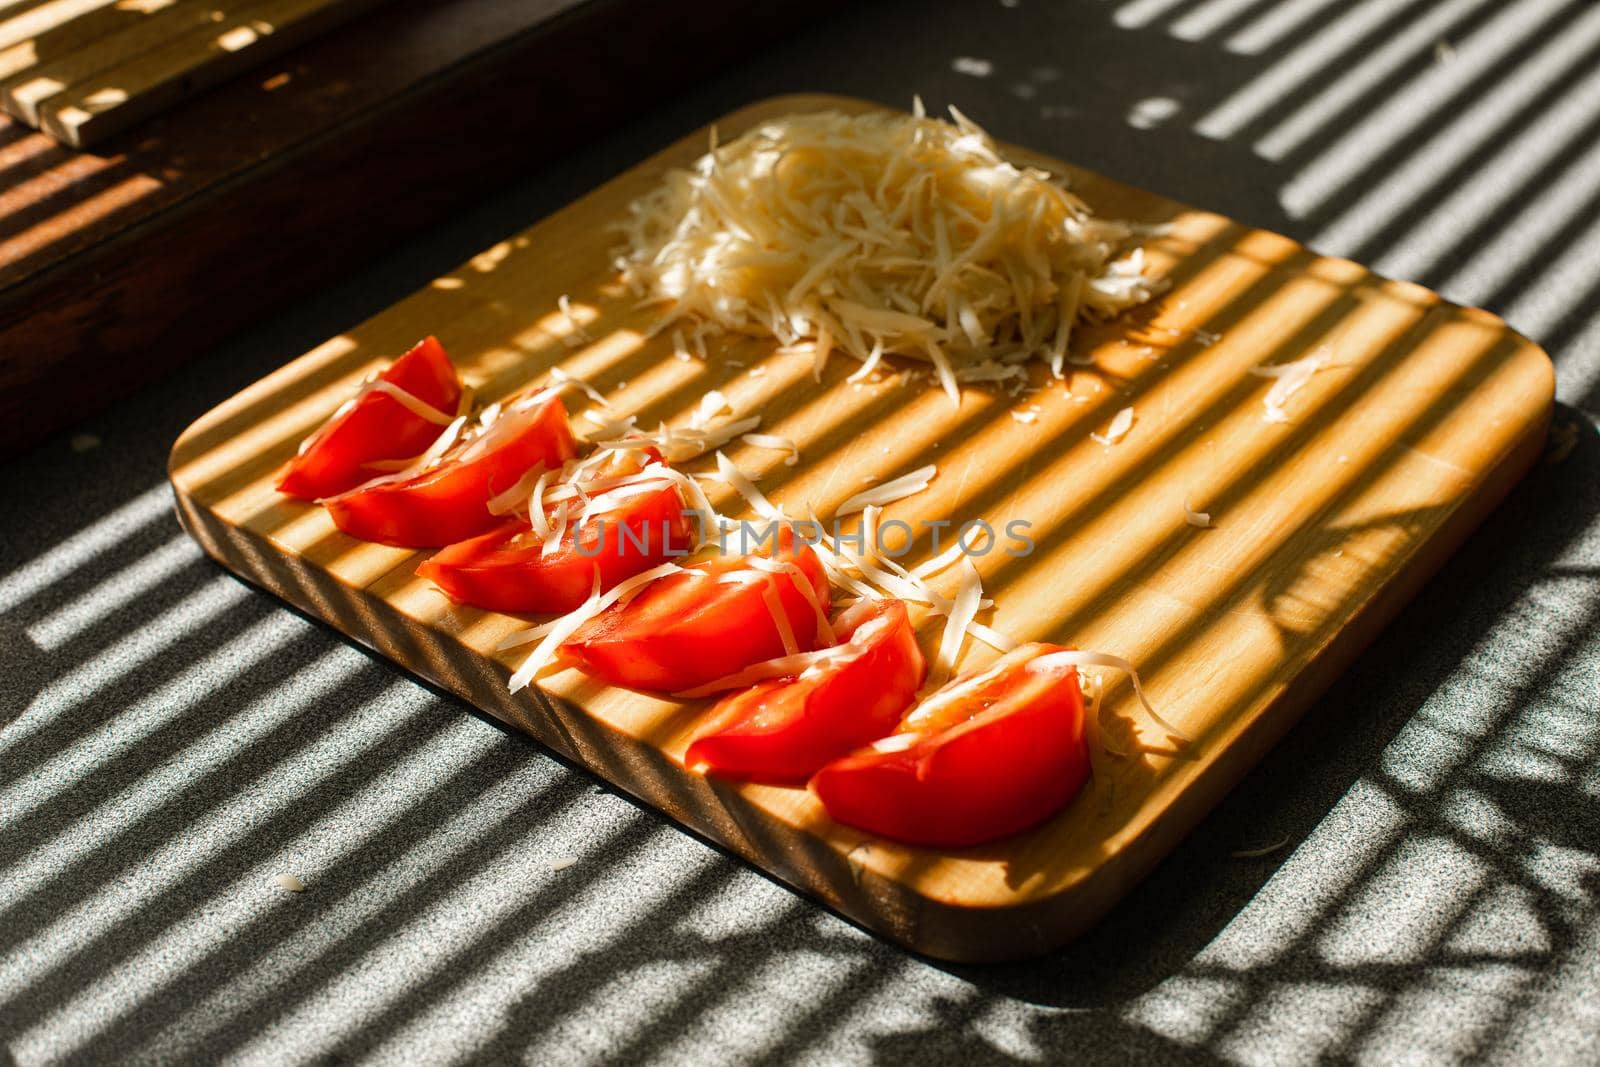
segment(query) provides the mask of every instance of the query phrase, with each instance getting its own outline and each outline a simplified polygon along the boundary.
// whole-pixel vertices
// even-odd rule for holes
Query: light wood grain
[[[1173,289],[1153,308],[1076,337],[1073,349],[1095,363],[1022,398],[969,387],[957,411],[928,383],[895,378],[854,389],[839,361],[816,386],[807,361],[751,339],[716,350],[708,363],[678,361],[609,273],[606,225],[668,165],[689,162],[706,144],[701,132],[221,404],[181,437],[170,464],[181,515],[208,552],[239,572],[539,739],[849,916],[918,951],[964,961],[1043,953],[1090,925],[1165,853],[1275,741],[1505,493],[1538,454],[1551,407],[1554,377],[1545,354],[1498,319],[1232,222],[1024,152],[1017,157],[1057,168],[1100,213],[1172,227],[1146,249]],[[1195,739],[1177,748],[1140,716],[1124,681],[1108,677],[1106,740],[1132,756],[1096,752],[1093,782],[1066,811],[1038,830],[991,846],[951,854],[884,843],[832,823],[804,790],[711,782],[685,771],[680,758],[703,708],[605,688],[570,670],[550,677],[543,693],[509,697],[503,685],[517,659],[492,649],[522,621],[452,605],[412,574],[421,554],[355,542],[337,532],[321,510],[277,497],[270,484],[276,468],[359,380],[424,333],[438,334],[486,399],[505,394],[557,365],[589,379],[644,423],[685,418],[708,387],[801,444],[802,463],[788,468],[774,451],[735,445],[729,453],[783,507],[827,513],[864,484],[934,461],[940,473],[928,491],[889,508],[889,518],[1028,520],[1037,550],[1023,559],[994,554],[976,561],[997,604],[990,623],[1020,639],[1043,639],[1119,653],[1139,664],[1153,702]],[[1334,361],[1290,401],[1288,424],[1265,422],[1258,364],[1298,358],[1325,344]],[[836,98],[790,97],[759,103],[719,122],[724,137],[781,112],[870,106]],[[568,349],[555,300],[568,293],[595,341]],[[1128,405],[1138,420],[1122,443],[1107,448],[1088,438]],[[1185,523],[1184,499],[1215,516],[1215,530]],[[978,646],[963,662],[977,666],[992,654]],[[1037,405],[1032,424],[1010,415]],[[904,560],[928,555],[922,538]]]

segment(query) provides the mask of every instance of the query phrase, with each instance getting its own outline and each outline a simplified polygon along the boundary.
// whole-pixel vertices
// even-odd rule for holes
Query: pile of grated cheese
[[[952,401],[959,398],[959,380],[982,380],[1034,358],[1046,361],[1059,378],[1075,323],[1110,317],[1151,297],[1161,286],[1144,275],[1143,249],[1131,248],[1135,226],[1096,217],[1055,175],[1007,162],[984,131],[952,107],[953,123],[925,116],[919,101],[913,114],[816,112],[771,121],[722,146],[716,144],[688,170],[672,170],[656,190],[634,202],[620,228],[627,245],[616,261],[624,279],[642,298],[671,304],[657,331],[685,323],[700,352],[706,336],[730,332],[773,337],[786,346],[811,348],[818,376],[831,351],[842,351],[869,365],[890,353],[929,361]]]

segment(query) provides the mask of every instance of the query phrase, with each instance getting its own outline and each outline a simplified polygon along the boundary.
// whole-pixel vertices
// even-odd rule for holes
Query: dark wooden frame
[[[54,430],[89,416],[250,323],[269,307],[306,293],[490,189],[550,159],[629,114],[793,27],[801,9],[791,0],[753,6],[730,0],[697,0],[691,9],[645,0],[404,0],[110,141],[93,156],[62,160],[54,146],[39,146],[35,158],[81,166],[85,174],[49,197],[48,214],[28,225],[46,227],[47,248],[8,254],[0,229],[0,455],[13,454]],[[160,183],[149,196],[96,220],[73,221],[73,211],[129,176]],[[0,154],[41,135],[0,119]]]

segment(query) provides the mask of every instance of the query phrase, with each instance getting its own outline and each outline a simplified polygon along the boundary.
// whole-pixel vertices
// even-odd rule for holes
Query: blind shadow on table
[[[1284,991],[1312,986],[1349,993],[1324,1054],[1355,1054],[1401,1003],[1444,975],[1481,975],[1501,992],[1499,1018],[1473,1018],[1465,1051],[1484,1051],[1520,1015],[1539,1010],[1540,982],[1570,960],[1595,913],[1600,807],[1581,782],[1597,751],[1592,702],[1560,682],[1593,644],[1594,612],[1539,615],[1547,589],[1598,577],[1561,561],[1600,513],[1600,448],[1586,415],[1563,407],[1556,420],[1577,436],[1563,460],[1541,465],[1360,661],[1205,824],[1088,936],[1044,961],[1001,967],[948,967],[911,957],[794,899],[730,936],[700,935],[693,918],[735,869],[713,859],[641,905],[623,904],[607,933],[511,995],[481,1047],[508,1055],[549,1042],[564,1016],[593,1009],[620,976],[693,960],[693,976],[648,1009],[614,1011],[617,1058],[637,1058],[682,1039],[711,1015],[736,1010],[786,958],[823,957],[833,978],[750,1047],[748,1058],[782,1062],[816,1052],[841,1018],[865,1034],[863,1052],[887,1062],[1009,1056],[984,1025],[1022,1005],[1021,1029],[1035,1049],[1107,1048],[1158,1059],[1227,1058]],[[91,952],[48,940],[63,916],[136,884],[149,851],[179,839],[291,757],[322,745],[391,668],[379,660],[330,659],[327,634],[307,627],[286,643],[260,646],[282,607],[215,573],[171,523],[159,461],[187,415],[129,431],[146,477],[103,490],[111,533],[63,528],[49,566],[5,555],[4,620],[29,636],[18,715],[53,683],[78,673],[88,695],[45,723],[21,719],[0,731],[0,788],[55,760],[67,769],[127,705],[160,697],[193,664],[218,655],[247,664],[230,680],[181,704],[130,748],[96,752],[50,804],[1,814],[0,870],[73,844],[79,826],[99,825],[100,841],[0,909],[5,957],[46,946],[24,986],[0,985],[0,1032],[26,1041],[66,1014],[96,1019],[74,1046],[80,1058],[162,1054],[166,1032],[183,1024],[186,1054],[208,1060],[239,1050],[361,970],[421,914],[448,907],[459,884],[492,871],[514,845],[585,802],[595,782],[576,771],[505,808],[503,818],[295,965],[291,981],[251,983],[253,971],[302,932],[279,918],[181,958],[118,1009],[91,1014],[98,983],[133,965],[255,861],[303,837],[439,738],[465,706],[439,697],[405,711],[359,758],[340,763],[289,808],[247,821],[122,919],[115,939],[90,939]],[[995,133],[1115,173],[1073,147],[1136,142],[1173,169],[1166,191],[1308,239],[1332,233],[1359,259],[1398,258],[1418,281],[1450,288],[1479,257],[1504,255],[1485,300],[1566,362],[1574,358],[1599,292],[1578,282],[1551,294],[1552,277],[1600,211],[1594,196],[1561,193],[1589,158],[1600,102],[1590,98],[1575,123],[1549,128],[1538,116],[1574,108],[1572,79],[1530,74],[1593,68],[1600,25],[1585,3],[1339,5],[1241,0],[1131,0],[1025,13],[1029,40],[983,89],[1036,105],[1041,117]],[[643,808],[514,908],[486,920],[409,985],[330,1040],[335,1055],[369,1052],[431,1006],[465,996],[512,944],[549,935],[544,918],[604,886],[608,858],[646,852],[678,832]],[[550,758],[519,739],[438,773],[419,799],[341,858],[341,887],[305,901],[332,909],[491,791],[508,768]],[[263,725],[225,765],[173,783],[153,807],[122,813],[104,785],[155,776],[247,711]],[[1484,205],[1479,226],[1439,234],[1426,209],[1495,167],[1526,171],[1514,193]],[[1228,937],[1253,902],[1297,895],[1305,926]],[[1483,136],[1449,167],[1420,167],[1419,153],[1476,108]],[[883,1000],[915,973],[937,969],[948,979],[907,1023]],[[1344,871],[1297,870],[1296,850],[1345,834],[1359,859]],[[958,97],[972,87],[926,55],[909,55],[904,74]],[[1193,53],[1228,49],[1234,83],[1192,88]],[[1108,40],[1153,58],[1155,89],[1100,54]],[[1522,666],[1511,682],[1480,669],[1487,641],[1512,642]],[[1476,35],[1486,56],[1459,78],[1435,45]],[[1530,859],[1557,849],[1576,856],[1566,888],[1531,874]],[[1562,380],[1577,408],[1591,408],[1600,386],[1592,359]],[[1382,825],[1348,825],[1340,812],[1350,796],[1378,797],[1389,816]],[[1182,117],[1139,127],[1120,119],[1169,90]],[[1505,909],[1534,919],[1541,936],[1514,945],[1493,936]],[[808,32],[777,50],[776,75],[799,69],[822,37]],[[1401,732],[1444,756],[1426,777],[1393,744]],[[1397,898],[1397,871],[1436,867],[1426,899]],[[240,993],[196,1030],[191,1017],[225,986]],[[302,690],[292,679],[312,664],[327,666],[328,685]],[[274,364],[206,371],[242,386]],[[1015,28],[967,34],[970,54]],[[1527,34],[1496,33],[1510,12],[1526,19]],[[1534,236],[1499,254],[1514,222]],[[870,30],[897,8],[849,16]],[[27,517],[1,517],[9,537]]]

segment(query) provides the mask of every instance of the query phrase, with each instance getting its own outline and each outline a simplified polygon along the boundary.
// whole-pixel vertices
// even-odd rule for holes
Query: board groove
[[[1538,455],[1551,408],[1554,376],[1544,354],[1497,319],[1296,244],[1057,163],[1099,212],[1173,227],[1148,248],[1174,286],[1159,305],[1087,332],[1074,343],[1097,366],[1031,398],[969,388],[956,412],[937,390],[901,381],[855,390],[837,365],[814,387],[807,358],[783,357],[753,339],[730,344],[707,365],[672,360],[665,340],[643,338],[650,319],[610,278],[603,225],[672,164],[688,162],[705,142],[696,134],[348,333],[293,362],[205,416],[175,444],[170,470],[184,524],[221,563],[546,744],[835,909],[918,951],[955,960],[1015,958],[1045,952],[1088,926],[1159,860],[1288,727],[1506,493]],[[887,478],[933,460],[941,472],[927,491],[889,510],[906,518],[1027,517],[1039,530],[1032,556],[978,561],[998,606],[994,624],[1022,639],[1048,639],[1116,651],[1136,661],[1158,706],[1192,732],[1193,744],[1173,747],[1138,716],[1126,684],[1108,687],[1110,745],[1151,749],[1122,759],[1097,749],[1094,778],[1079,800],[1045,827],[1000,843],[952,854],[881,843],[830,822],[803,791],[709,781],[685,771],[680,757],[700,709],[606,688],[567,670],[548,679],[548,695],[510,697],[504,686],[516,657],[492,650],[520,621],[450,604],[411,574],[419,554],[351,541],[317,509],[275,496],[270,475],[361,376],[427,332],[439,334],[487,399],[510,392],[557,364],[596,383],[643,423],[683,417],[710,386],[801,443],[803,462],[791,469],[772,451],[744,447],[734,457],[780,505],[834,507],[866,474]],[[1300,357],[1324,344],[1335,357],[1291,402],[1288,425],[1265,424],[1256,365]],[[801,96],[755,104],[717,123],[726,136],[781,112],[870,104]],[[554,298],[569,293],[595,342],[568,349]],[[1123,405],[1139,413],[1133,433],[1110,449],[1088,439]],[[1185,498],[1217,515],[1218,529],[1201,531],[1182,521]],[[1034,425],[1008,417],[1017,404],[1042,407]],[[730,359],[766,368],[758,380]],[[1198,343],[1201,327],[1222,339]]]

